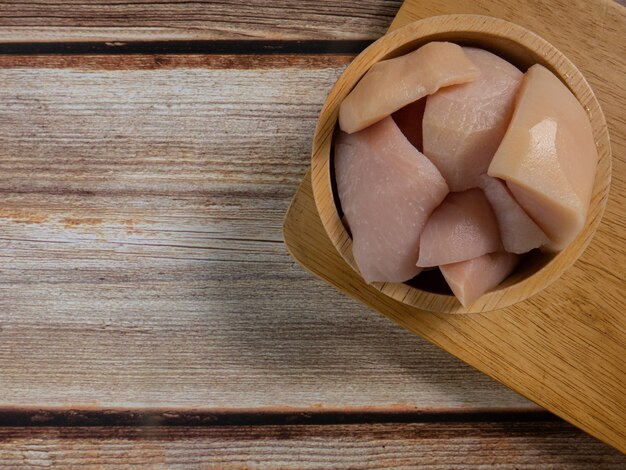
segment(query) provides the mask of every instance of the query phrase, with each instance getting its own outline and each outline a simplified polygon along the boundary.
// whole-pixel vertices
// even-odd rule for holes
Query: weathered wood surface
[[[41,0],[36,2],[11,0],[0,3],[0,41],[15,42],[43,41],[47,42],[63,40],[73,41],[198,40],[243,40],[362,39],[373,40],[383,35],[401,4],[401,0],[366,0],[357,2],[324,0],[295,1],[291,0],[266,1],[262,0],[217,2],[213,0],[182,1],[176,0],[154,2],[150,0]]]
[[[91,57],[0,57],[0,191],[3,200],[0,215],[0,368],[0,407],[157,407],[217,409],[277,408],[286,409],[404,409],[535,408],[532,404],[349,299],[304,272],[285,251],[280,228],[286,208],[308,164],[314,125],[324,96],[350,57],[101,56]]]
[[[596,470],[623,469],[626,465],[626,457],[563,422],[513,422],[495,423],[491,422],[461,423],[442,423],[337,425],[308,426],[174,427],[154,427],[0,428],[0,466],[10,468],[20,466],[65,468],[83,466],[104,469],[125,468],[136,465],[142,468],[214,468],[225,469],[238,468],[348,469],[365,468],[427,468],[437,470],[456,468],[486,468],[504,470],[540,469]]]
[[[282,216],[309,161],[310,138],[323,98],[350,58],[313,56],[101,56],[0,57],[0,184],[3,200],[0,225],[0,410],[41,409],[31,423],[41,423],[47,408],[95,410],[106,408],[148,410],[157,407],[175,418],[195,409],[290,413],[311,410],[368,411],[537,410],[531,403],[312,278],[293,263],[280,243]],[[295,454],[315,468],[328,468],[328,457],[351,469],[366,459],[408,466],[420,464],[445,468],[496,463],[505,468],[598,468],[623,468],[616,452],[574,430],[549,423],[443,425],[403,425],[339,426],[324,434],[326,426],[231,428],[149,428],[151,440],[144,440],[146,428],[0,428],[0,466],[32,466],[57,462],[62,469],[81,463],[122,468],[133,464],[162,469],[164,459],[181,468],[255,465],[262,449],[267,467],[274,468]],[[400,2],[370,1],[338,7],[322,2],[233,2],[133,2],[42,1],[0,2],[0,42],[100,41],[374,39],[385,31]],[[401,446],[382,456],[397,441]]]
[[[217,2],[213,0],[167,0],[156,2],[149,0],[40,0],[36,2],[25,0],[0,1],[0,41],[11,42],[105,41],[109,42],[191,40],[374,40],[384,34],[401,4],[402,0],[367,0],[356,2],[324,0],[312,1],[281,0],[268,2],[264,0]],[[472,9],[475,2],[459,2],[461,8]],[[626,0],[617,0],[624,5]]]

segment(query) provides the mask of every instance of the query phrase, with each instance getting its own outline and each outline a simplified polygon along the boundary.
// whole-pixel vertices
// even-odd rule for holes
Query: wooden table
[[[354,55],[387,29],[400,1],[228,2],[47,0],[39,2],[0,1],[0,257],[0,466],[92,466],[205,467],[331,468],[423,466],[446,468],[487,465],[502,468],[625,468],[626,457],[556,418],[526,400],[330,288],[301,269],[288,255],[281,240],[282,217],[308,165],[313,126],[327,91]]]

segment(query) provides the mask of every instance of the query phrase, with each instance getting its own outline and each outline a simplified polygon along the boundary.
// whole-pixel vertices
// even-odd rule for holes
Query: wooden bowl
[[[339,202],[333,191],[331,146],[337,122],[339,106],[343,100],[372,65],[379,61],[403,55],[431,41],[447,41],[484,48],[509,61],[524,71],[536,63],[544,65],[565,83],[587,111],[592,127],[599,158],[590,207],[585,226],[577,238],[567,247],[557,254],[531,253],[501,285],[484,295],[466,309],[450,294],[442,294],[440,286],[423,274],[406,283],[373,283],[372,285],[387,295],[406,304],[430,311],[444,313],[466,313],[483,312],[503,308],[526,299],[548,286],[576,261],[592,238],[600,222],[607,201],[611,174],[611,154],[609,136],[603,113],[592,90],[578,69],[556,48],[535,34],[515,24],[499,19],[476,15],[448,15],[428,18],[408,25],[382,37],[359,55],[347,68],[332,89],[322,109],[314,136],[312,155],[312,183],[315,201],[322,222],[331,241],[348,264],[358,272],[352,253],[352,240],[339,217]]]

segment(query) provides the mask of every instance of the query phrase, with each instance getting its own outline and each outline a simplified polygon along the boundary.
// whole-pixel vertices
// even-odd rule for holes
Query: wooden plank
[[[294,255],[310,269],[336,286],[436,344],[580,427],[622,450],[626,450],[626,414],[624,388],[626,377],[622,363],[626,353],[626,326],[623,321],[625,247],[624,242],[624,176],[626,172],[626,137],[623,112],[626,100],[621,84],[624,78],[626,46],[622,32],[626,23],[626,10],[606,0],[591,2],[554,2],[548,7],[538,2],[533,8],[519,9],[518,3],[481,3],[486,13],[494,13],[489,7],[507,9],[517,22],[535,30],[546,31],[545,37],[568,54],[580,65],[602,104],[611,133],[613,153],[613,174],[611,196],[601,225],[594,239],[578,262],[557,282],[525,302],[489,314],[461,316],[430,314],[394,301],[365,285],[341,259],[326,237],[310,194],[310,179],[306,177],[286,220],[286,239]],[[394,26],[400,26],[418,17],[423,7],[425,18],[441,5],[443,14],[449,2],[411,2],[405,11],[412,12],[410,17],[394,21]],[[568,18],[564,29],[554,28],[557,18]],[[535,24],[539,17],[547,21],[542,27]],[[601,55],[585,53],[591,47]],[[564,32],[577,31],[575,37]]]
[[[156,2],[149,0],[42,0],[35,2],[20,0],[0,1],[0,41],[9,43],[73,41],[108,41],[113,48],[121,42],[135,41],[210,40],[375,40],[385,32],[401,4],[402,0],[365,0],[357,2],[323,0],[295,2],[291,0],[268,1],[263,0],[218,2],[207,0],[184,1],[174,0]],[[471,9],[474,2],[454,2],[463,8]],[[617,0],[624,5],[626,0]]]
[[[322,0],[297,2],[286,0],[268,2],[264,0],[215,2],[211,0],[183,1],[173,0],[156,2],[149,0],[42,0],[37,2],[10,0],[0,3],[0,41],[8,42],[57,41],[151,41],[174,40],[240,40],[367,39],[375,39],[384,33],[402,2],[398,0],[366,0],[358,2]]]
[[[3,198],[0,213],[0,408],[154,408],[217,410],[401,410],[536,409],[532,404],[333,290],[298,267],[285,251],[280,228],[289,201],[307,167],[314,126],[324,95],[351,58],[332,56],[327,57],[111,56],[12,57],[0,57],[0,192]]]
[[[535,469],[623,469],[626,464],[625,456],[563,422],[492,422],[462,423],[441,423],[334,425],[316,426],[156,427],[0,428],[0,466],[9,468],[43,466],[57,468],[85,466],[109,469],[140,465],[144,468],[296,468],[300,469],[327,468],[339,469],[372,468],[419,468],[443,469],[456,468]]]

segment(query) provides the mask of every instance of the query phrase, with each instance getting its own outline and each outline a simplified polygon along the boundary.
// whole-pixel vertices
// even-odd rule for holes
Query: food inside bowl
[[[589,206],[598,156],[588,116],[578,100],[556,76],[538,63],[524,73],[503,59],[487,51],[446,42],[431,42],[408,54],[374,64],[345,99],[339,110],[339,128],[334,147],[334,174],[340,205],[353,238],[353,257],[365,282],[406,282],[427,268],[438,267],[453,293],[465,307],[502,282],[511,273],[523,255],[535,249],[553,253],[566,247],[582,231]]]

